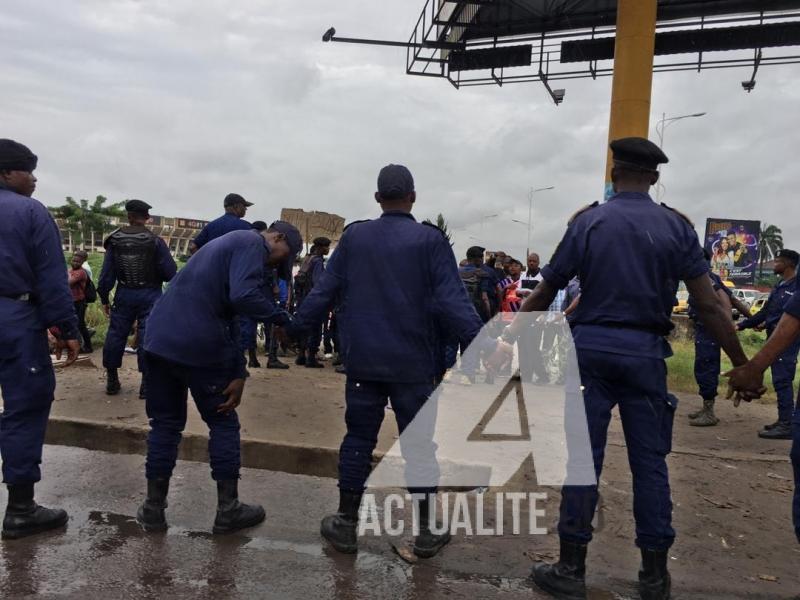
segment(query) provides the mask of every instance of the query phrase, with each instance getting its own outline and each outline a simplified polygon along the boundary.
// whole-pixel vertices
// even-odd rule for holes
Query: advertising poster
[[[711,254],[711,269],[724,280],[728,280],[739,286],[754,285],[758,255],[760,228],[760,221],[709,218],[706,225],[705,242],[705,247]]]

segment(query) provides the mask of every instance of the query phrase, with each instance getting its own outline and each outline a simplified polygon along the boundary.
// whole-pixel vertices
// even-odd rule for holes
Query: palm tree
[[[63,219],[66,223],[66,229],[70,236],[70,246],[79,247],[85,249],[88,242],[93,241],[93,236],[97,234],[101,236],[114,228],[110,222],[111,218],[124,216],[124,201],[106,206],[107,198],[99,194],[91,204],[85,198],[77,201],[67,196],[65,205],[48,208],[55,217]]]
[[[441,213],[438,215],[435,223],[429,219],[426,219],[422,222],[438,227],[444,233],[446,238],[452,247],[453,245],[452,239],[452,235],[448,229],[448,225],[445,219]]]
[[[759,252],[759,275],[763,277],[763,265],[769,259],[774,259],[778,252],[784,248],[782,236],[782,231],[778,226],[765,224],[762,228],[760,234],[758,254]]]

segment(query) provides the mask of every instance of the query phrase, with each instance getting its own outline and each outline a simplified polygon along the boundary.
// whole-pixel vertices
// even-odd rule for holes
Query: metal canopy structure
[[[456,87],[542,81],[557,104],[563,99],[563,90],[552,90],[549,81],[612,76],[618,0],[427,0],[407,45],[407,73],[413,75],[446,78]],[[742,83],[745,90],[752,91],[759,67],[764,65],[800,63],[800,52],[790,47],[800,45],[800,0],[658,0],[654,72],[747,67],[753,70],[750,79]]]

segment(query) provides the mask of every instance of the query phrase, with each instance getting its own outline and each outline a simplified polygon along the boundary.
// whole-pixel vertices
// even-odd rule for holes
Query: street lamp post
[[[659,140],[659,146],[663,151],[664,145],[664,137],[666,128],[670,125],[678,121],[690,118],[699,118],[705,116],[707,112],[701,112],[690,114],[667,118],[666,113],[662,113],[662,119],[656,124],[656,130]],[[657,199],[660,201],[663,197],[665,187],[660,179],[657,185]]]
[[[537,193],[545,191],[554,190],[556,186],[547,186],[549,187],[537,188],[538,189],[531,188],[529,195],[529,211],[527,227],[528,227],[528,232],[526,254],[526,260],[530,253],[530,249],[532,228],[532,210],[534,195]]]

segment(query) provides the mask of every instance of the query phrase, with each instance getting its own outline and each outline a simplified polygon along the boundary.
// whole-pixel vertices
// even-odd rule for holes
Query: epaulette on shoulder
[[[572,224],[575,219],[579,216],[586,212],[599,206],[599,202],[596,201],[592,203],[583,207],[573,214],[569,220],[567,224]]]
[[[108,234],[103,243],[103,248],[107,248],[110,241],[112,237],[113,236],[117,233],[121,231],[121,228],[117,228]]]
[[[348,224],[344,227],[343,232],[345,231],[352,226],[359,223],[368,222],[371,220],[369,219],[363,219],[365,220],[360,220],[354,221]]]
[[[689,217],[680,211],[662,202],[661,206],[675,213],[688,223],[692,227],[694,228],[694,224]]]
[[[435,224],[430,222],[427,222],[423,221],[422,224],[426,226],[430,227],[438,231],[442,236],[446,238],[447,234],[439,227]]]

